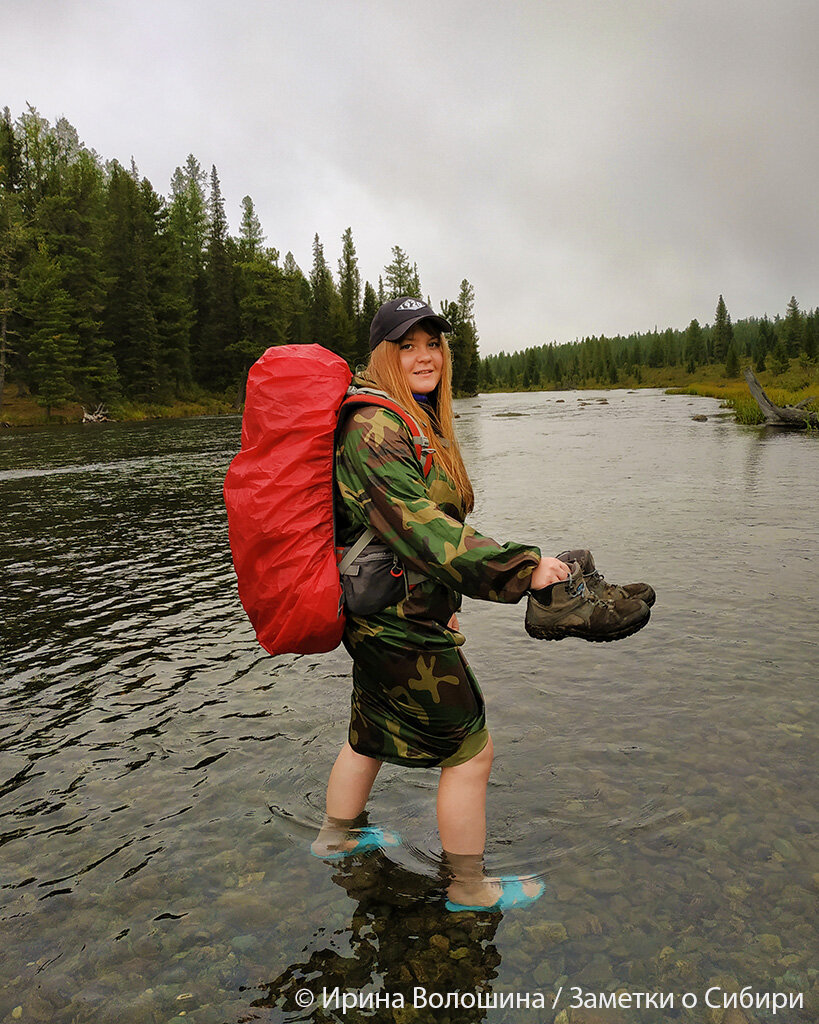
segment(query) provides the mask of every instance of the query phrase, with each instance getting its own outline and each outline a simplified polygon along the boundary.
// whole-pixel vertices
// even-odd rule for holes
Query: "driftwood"
[[[89,413],[84,407],[82,421],[83,423],[92,422],[108,422],[110,419],[108,411],[103,404],[100,404],[93,413]]]
[[[819,427],[819,414],[804,408],[813,400],[807,399],[797,405],[781,407],[771,402],[751,369],[747,368],[744,373],[751,394],[758,404],[768,424],[794,428]]]

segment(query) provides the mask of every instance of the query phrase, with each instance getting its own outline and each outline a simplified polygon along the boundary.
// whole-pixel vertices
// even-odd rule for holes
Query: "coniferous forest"
[[[592,337],[564,345],[551,344],[519,351],[487,356],[479,361],[479,386],[481,390],[549,389],[619,386],[644,383],[644,378],[671,383],[670,374],[652,372],[677,369],[691,376],[737,378],[744,364],[778,377],[799,366],[802,379],[814,376],[819,349],[819,310],[803,312],[794,296],[790,300],[783,316],[742,319],[733,324],[722,295],[719,295],[713,325],[702,325],[694,318],[685,330],[669,329],[612,337]],[[682,375],[677,373],[673,382],[679,383]]]
[[[345,230],[335,275],[317,234],[313,241],[313,266],[305,274],[291,255],[268,245],[251,197],[243,198],[238,237],[231,236],[216,167],[207,174],[193,154],[173,173],[169,197],[159,194],[133,163],[128,167],[101,158],[82,144],[74,127],[62,117],[53,126],[31,107],[15,121],[6,107],[0,122],[0,397],[7,382],[49,409],[71,401],[91,407],[123,400],[160,404],[217,395],[240,407],[248,367],[272,344],[317,342],[344,357],[352,368],[367,361],[369,324],[380,303],[404,293],[423,298],[418,268],[397,244],[376,286],[361,279],[352,230]],[[478,367],[473,288],[465,279],[456,297],[439,305],[454,327],[455,384],[459,392],[476,392]]]
[[[216,167],[207,173],[193,154],[173,173],[168,197],[159,193],[137,168],[106,160],[82,144],[74,127],[63,117],[52,125],[31,107],[14,121],[7,107],[0,119],[0,399],[13,388],[50,411],[70,402],[89,407],[138,402],[162,407],[216,397],[228,408],[241,407],[248,368],[269,345],[317,342],[344,357],[352,368],[367,361],[369,324],[380,302],[404,293],[424,299],[418,267],[397,244],[376,285],[362,280],[351,227],[344,232],[336,272],[330,267],[318,234],[313,239],[313,264],[305,274],[292,256],[268,244],[250,195],[243,198],[238,236],[231,235]],[[724,377],[736,377],[742,363],[780,375],[796,364],[813,373],[819,349],[819,311],[802,311],[794,296],[781,317],[733,321],[720,295],[713,324],[613,337],[596,337],[479,358],[474,288],[464,279],[456,296],[437,305],[455,329],[451,338],[455,392],[632,385],[661,368],[678,368],[688,374],[719,366]]]

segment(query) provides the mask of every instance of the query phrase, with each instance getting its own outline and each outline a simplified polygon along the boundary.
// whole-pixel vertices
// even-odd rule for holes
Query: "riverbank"
[[[668,394],[685,394],[717,398],[727,407],[732,409],[738,422],[752,425],[764,422],[765,418],[755,399],[751,396],[744,378],[719,378],[715,376],[711,379],[695,380],[688,384],[665,386]],[[766,370],[756,375],[771,401],[780,406],[796,405],[806,401],[810,403],[808,407],[815,410],[819,405],[819,370],[816,365],[805,368],[795,364],[784,374],[776,375]]]
[[[640,366],[638,372],[621,376],[614,385],[595,380],[579,384],[573,383],[565,390],[662,389],[673,395],[695,395],[715,398],[734,411],[738,421],[746,424],[763,423],[764,417],[755,400],[751,396],[743,376],[725,377],[722,364],[699,366],[695,373],[690,373],[683,367],[667,367],[655,368]],[[793,359],[788,372],[778,375],[768,371],[757,372],[757,377],[771,400],[780,406],[793,405],[811,399],[813,408],[819,407],[819,367],[816,363],[803,366]],[[519,388],[514,391],[543,390],[539,388]]]
[[[233,404],[222,396],[199,394],[186,399],[179,399],[165,403],[156,403],[116,400],[106,406],[109,420],[120,422],[187,418],[210,415],[228,415],[238,413]],[[0,416],[0,425],[7,427],[24,427],[82,423],[84,407],[78,402],[67,403],[51,409],[51,415],[30,395],[19,395],[15,384],[5,388]]]
[[[604,384],[597,381],[572,386],[564,390],[595,390],[660,388],[671,394],[686,394],[717,398],[734,411],[738,421],[747,424],[762,423],[764,418],[742,377],[726,378],[721,364],[699,367],[693,375],[682,367],[640,368],[638,373],[621,377],[616,384]],[[109,419],[120,422],[187,418],[210,415],[232,415],[239,411],[225,396],[200,394],[168,403],[153,403],[118,400],[108,406]],[[51,415],[31,395],[19,396],[16,385],[8,385],[4,391],[0,420],[0,425],[10,427],[56,425],[82,422],[84,408],[78,403],[67,403],[52,410]],[[800,365],[795,359],[787,373],[776,375],[767,370],[756,374],[772,401],[781,406],[793,405],[810,399],[819,407],[819,368],[816,364]],[[513,391],[552,390],[540,388],[518,388]]]

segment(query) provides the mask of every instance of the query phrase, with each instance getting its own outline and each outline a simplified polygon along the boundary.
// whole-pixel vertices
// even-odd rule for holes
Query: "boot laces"
[[[573,596],[579,596],[584,598],[593,604],[602,606],[613,610],[613,602],[606,600],[599,597],[587,586],[582,578],[577,584],[570,584],[569,589],[569,593]]]

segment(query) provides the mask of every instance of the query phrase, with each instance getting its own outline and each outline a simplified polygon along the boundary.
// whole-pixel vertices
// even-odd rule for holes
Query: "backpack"
[[[248,375],[240,450],[230,464],[223,486],[229,537],[240,600],[256,632],[259,643],[269,654],[328,652],[339,645],[345,624],[339,557],[335,541],[334,502],[335,445],[340,422],[347,411],[361,405],[380,405],[399,415],[408,428],[425,476],[432,465],[431,447],[412,417],[388,396],[373,389],[351,387],[352,376],[345,360],[318,344],[272,346],[254,363]],[[374,534],[368,530],[353,547],[362,550]]]

